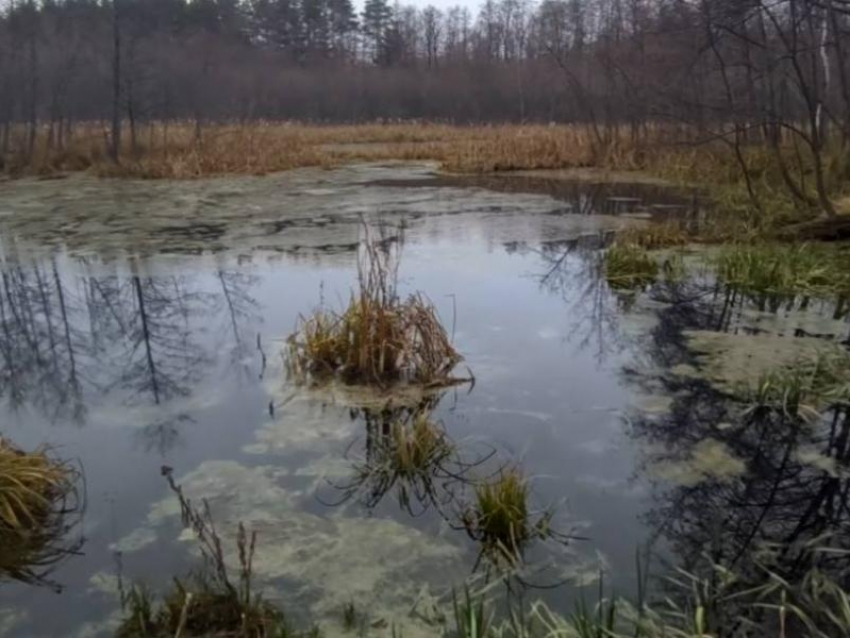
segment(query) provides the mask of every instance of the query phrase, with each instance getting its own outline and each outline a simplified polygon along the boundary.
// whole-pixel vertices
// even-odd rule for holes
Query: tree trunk
[[[121,42],[118,0],[113,0],[113,49],[112,72],[112,113],[111,134],[110,155],[113,161],[118,164],[121,145]]]

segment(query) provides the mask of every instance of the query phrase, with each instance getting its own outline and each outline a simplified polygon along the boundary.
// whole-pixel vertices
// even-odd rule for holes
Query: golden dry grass
[[[314,125],[264,122],[240,125],[232,124],[207,126],[198,140],[193,122],[166,125],[158,123],[147,124],[138,128],[135,149],[131,146],[127,130],[119,163],[113,163],[106,153],[107,128],[99,124],[78,124],[64,149],[46,149],[47,133],[42,133],[32,159],[11,153],[6,159],[5,171],[14,175],[34,174],[47,175],[69,171],[89,170],[101,176],[152,178],[193,178],[229,174],[257,175],[300,167],[317,166],[328,167],[352,161],[410,160],[434,160],[450,171],[474,173],[517,170],[570,168],[592,166],[629,170],[643,167],[646,151],[635,144],[627,131],[615,132],[601,149],[590,128],[582,125],[520,125],[464,126],[424,123],[344,125]]]
[[[52,566],[71,551],[62,538],[70,526],[65,517],[78,507],[76,488],[78,473],[73,466],[53,458],[43,449],[32,452],[22,452],[0,436],[0,577],[36,583],[42,582]]]
[[[454,347],[433,306],[425,296],[418,292],[401,299],[396,290],[397,255],[389,246],[387,239],[372,239],[367,228],[360,256],[358,289],[351,297],[347,308],[342,312],[320,309],[310,316],[300,320],[296,330],[288,339],[287,363],[290,374],[299,381],[314,382],[338,377],[348,384],[386,386],[397,383],[409,383],[430,387],[438,387],[453,383],[451,373],[462,358]]]
[[[67,493],[74,474],[70,467],[49,457],[43,449],[28,454],[18,450],[0,437],[0,528],[12,530],[26,529],[38,524],[49,511],[56,499]]]

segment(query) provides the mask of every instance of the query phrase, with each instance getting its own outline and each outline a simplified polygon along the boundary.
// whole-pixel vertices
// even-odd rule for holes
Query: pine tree
[[[383,55],[386,49],[392,25],[392,10],[387,0],[366,0],[362,16],[362,31],[366,44],[367,50],[376,63],[381,63]]]

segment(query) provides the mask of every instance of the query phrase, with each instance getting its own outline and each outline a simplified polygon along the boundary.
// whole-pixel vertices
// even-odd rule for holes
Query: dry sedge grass
[[[155,123],[139,127],[134,148],[126,131],[124,149],[117,165],[106,154],[107,128],[98,124],[77,124],[65,148],[48,149],[45,144],[46,131],[40,134],[34,156],[29,159],[13,154],[6,158],[6,171],[14,175],[29,174],[47,175],[69,171],[90,170],[98,175],[149,178],[192,178],[228,174],[260,174],[308,166],[330,166],[351,161],[406,160],[432,160],[440,162],[446,170],[460,172],[486,172],[525,169],[544,169],[592,166],[616,169],[634,169],[643,167],[645,152],[626,131],[615,131],[604,145],[600,145],[589,127],[582,125],[527,125],[463,126],[423,123],[320,126],[290,123],[269,123],[213,125],[204,128],[199,139],[193,122],[166,125]],[[648,137],[662,139],[664,130],[659,127],[657,133]],[[12,138],[20,138],[24,132],[18,131]]]
[[[451,373],[462,358],[453,345],[432,304],[419,292],[401,300],[396,291],[394,258],[384,242],[374,242],[367,239],[362,250],[359,273],[359,290],[352,294],[347,308],[342,312],[320,309],[311,316],[300,319],[296,331],[289,337],[287,363],[291,375],[302,381],[316,381],[337,377],[347,383],[384,386],[401,382],[435,387],[452,383]]]
[[[52,459],[42,450],[30,453],[25,453],[12,447],[9,443],[0,438],[0,529],[13,531],[29,529],[43,521],[57,499],[64,497],[73,487],[74,471],[68,466]]]
[[[68,549],[59,544],[68,526],[63,515],[75,508],[77,472],[72,466],[52,458],[43,450],[27,453],[19,450],[0,437],[0,576],[28,582],[39,582],[52,565],[67,554]]]

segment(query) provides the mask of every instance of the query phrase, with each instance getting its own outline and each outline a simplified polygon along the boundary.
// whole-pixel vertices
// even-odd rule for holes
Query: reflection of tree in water
[[[192,290],[184,277],[141,277],[134,275],[123,286],[122,296],[125,302],[120,306],[124,313],[125,347],[123,370],[118,382],[140,394],[149,394],[156,405],[178,396],[188,396],[191,386],[200,379],[201,365],[208,362],[208,356],[196,340],[196,331],[190,324],[190,318],[200,316],[209,304],[207,295]]]
[[[0,297],[0,355],[2,362],[0,373],[0,394],[6,397],[12,409],[17,410],[28,402],[40,406],[54,419],[63,411],[69,411],[73,421],[82,422],[85,418],[85,406],[82,395],[83,376],[80,363],[80,351],[84,348],[83,337],[73,325],[74,308],[58,272],[55,261],[48,266],[34,264],[28,270],[20,266],[3,270]]]
[[[848,555],[820,551],[814,559],[807,549],[814,540],[834,548],[850,549],[850,421],[847,406],[835,406],[813,423],[804,422],[801,417],[772,410],[749,410],[704,380],[664,376],[661,380],[667,393],[674,398],[669,414],[637,416],[631,423],[632,434],[646,445],[649,468],[658,468],[671,463],[680,469],[673,484],[659,480],[654,487],[655,506],[646,517],[658,536],[669,542],[677,563],[692,571],[705,564],[706,557],[754,583],[765,576],[759,565],[768,548],[772,548],[771,569],[791,582],[801,579],[814,562],[846,587]],[[690,360],[681,331],[687,328],[725,327],[729,320],[729,299],[719,305],[709,297],[691,298],[662,310],[650,343],[651,353],[657,364],[664,368]]]
[[[156,452],[163,457],[172,449],[183,441],[180,430],[183,425],[194,423],[194,419],[188,414],[181,413],[174,416],[168,416],[164,418],[147,424],[136,431],[136,439],[142,448],[147,452]]]
[[[541,287],[551,293],[561,296],[570,306],[570,319],[572,323],[567,334],[570,340],[575,340],[579,349],[594,348],[595,357],[600,364],[609,356],[621,351],[626,344],[620,324],[623,311],[634,298],[629,295],[619,294],[611,290],[601,273],[601,249],[611,240],[611,233],[600,233],[565,241],[544,243],[537,252],[541,260],[541,268],[535,275]]]
[[[259,305],[249,292],[259,281],[259,277],[242,272],[218,270],[216,274],[221,288],[223,305],[227,319],[223,324],[221,341],[229,344],[228,350],[229,364],[228,369],[233,371],[239,380],[247,380],[253,376],[247,362],[250,356],[255,353],[257,347],[252,337],[259,322]]]
[[[23,265],[7,264],[0,275],[0,396],[5,398],[13,412],[29,405],[43,411],[52,422],[63,416],[82,424],[87,417],[86,395],[121,388],[128,391],[127,402],[147,401],[156,406],[189,395],[219,351],[227,348],[230,367],[243,366],[251,349],[250,333],[257,321],[257,304],[249,293],[257,278],[221,269],[215,273],[218,290],[204,291],[197,280],[183,275],[145,276],[135,265],[129,277],[115,275],[62,277],[55,259]],[[185,413],[152,422],[144,431],[145,447],[165,452],[179,439],[179,427],[189,419]],[[213,352],[201,341],[200,328],[219,324]],[[219,316],[218,324],[198,320],[212,314]]]

